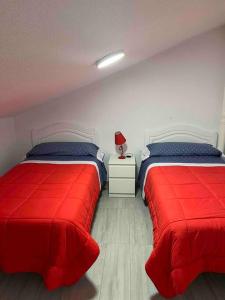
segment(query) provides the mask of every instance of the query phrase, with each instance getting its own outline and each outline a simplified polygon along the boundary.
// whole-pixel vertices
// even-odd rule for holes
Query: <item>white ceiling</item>
[[[14,114],[56,96],[61,95],[100,79],[147,58],[184,40],[225,23],[225,0],[45,0],[0,0],[0,113],[0,117]],[[106,54],[122,49],[127,53],[124,60],[108,69],[98,70],[93,63]]]

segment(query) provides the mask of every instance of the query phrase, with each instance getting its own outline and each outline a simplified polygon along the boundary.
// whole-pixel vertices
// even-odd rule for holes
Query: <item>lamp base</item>
[[[122,155],[117,158],[121,159],[123,159],[127,158],[123,155]]]

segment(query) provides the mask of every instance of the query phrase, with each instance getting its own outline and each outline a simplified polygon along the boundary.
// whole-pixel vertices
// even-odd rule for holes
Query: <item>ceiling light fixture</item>
[[[122,51],[118,51],[118,52],[113,53],[105,56],[99,60],[97,62],[96,60],[96,65],[98,69],[104,68],[118,61],[124,57],[125,55],[126,54]]]

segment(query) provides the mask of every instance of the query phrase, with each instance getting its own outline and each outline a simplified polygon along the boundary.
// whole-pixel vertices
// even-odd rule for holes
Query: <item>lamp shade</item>
[[[118,145],[123,145],[126,141],[126,139],[120,131],[116,131],[118,132],[115,132],[115,144]]]

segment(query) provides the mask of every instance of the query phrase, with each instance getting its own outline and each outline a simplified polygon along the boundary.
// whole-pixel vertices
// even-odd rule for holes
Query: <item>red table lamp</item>
[[[117,158],[121,159],[125,159],[123,145],[126,141],[126,139],[120,131],[116,131],[118,132],[115,132],[115,144],[120,146],[119,149],[121,151],[121,155]]]

